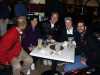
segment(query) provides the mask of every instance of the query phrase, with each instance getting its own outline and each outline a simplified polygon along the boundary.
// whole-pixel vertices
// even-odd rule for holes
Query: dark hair
[[[37,19],[38,23],[39,26],[39,17],[36,15],[31,15],[33,16],[29,16],[28,20],[28,24],[27,27],[30,27],[31,25],[31,21],[35,19]],[[38,29],[38,26],[37,27]]]
[[[39,17],[35,15],[31,15],[33,16],[28,16],[27,20],[28,18],[28,24],[30,24],[30,20],[31,21],[36,18],[39,23]]]
[[[58,14],[59,16],[59,12],[57,11],[53,11],[52,13],[51,11],[51,16],[54,14]]]
[[[85,22],[83,21],[78,21],[77,24],[79,23],[83,23],[85,26]]]
[[[49,16],[49,20],[50,20],[52,15],[55,14],[57,14],[59,17],[59,12],[57,11],[52,11],[50,15]]]
[[[38,21],[39,21],[39,17],[35,15],[31,16],[30,15],[29,21],[30,21],[36,18],[37,20]]]
[[[87,23],[86,25],[85,21],[81,20],[82,21],[78,21],[77,24],[78,26],[78,23],[83,23],[83,25],[87,27]]]

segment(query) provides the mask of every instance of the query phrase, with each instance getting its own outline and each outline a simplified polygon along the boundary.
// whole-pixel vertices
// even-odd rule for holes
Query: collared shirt
[[[16,28],[20,35],[24,34],[23,33],[17,26]]]
[[[51,28],[54,28],[54,24],[52,22],[51,24]]]
[[[73,27],[69,29],[67,29],[67,34],[72,34],[73,36]]]
[[[20,35],[19,38],[21,42],[21,37],[22,39],[21,35],[24,33],[17,27],[16,28]]]

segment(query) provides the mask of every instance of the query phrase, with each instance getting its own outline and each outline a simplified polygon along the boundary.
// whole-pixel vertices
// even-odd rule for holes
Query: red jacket
[[[19,32],[17,31],[16,27],[14,27],[9,30],[8,31],[2,38],[1,40],[0,38],[0,64],[5,64],[10,63],[13,58],[18,56],[20,54],[21,50],[21,45],[19,36],[20,36]]]

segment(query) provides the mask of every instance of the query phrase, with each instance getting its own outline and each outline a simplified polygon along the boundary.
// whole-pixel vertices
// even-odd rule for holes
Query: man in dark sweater
[[[47,39],[51,37],[52,39],[57,40],[58,36],[57,38],[58,35],[57,34],[60,27],[59,23],[58,25],[59,19],[59,13],[55,11],[54,10],[51,14],[50,19],[46,21],[41,23],[41,33],[43,37],[43,39]]]

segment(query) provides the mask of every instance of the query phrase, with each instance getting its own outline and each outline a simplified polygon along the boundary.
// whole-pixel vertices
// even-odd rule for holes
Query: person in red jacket
[[[31,65],[33,61],[31,57],[22,49],[20,41],[20,35],[21,35],[23,30],[25,29],[26,25],[26,19],[23,17],[18,17],[17,20],[17,26],[13,27],[10,29],[8,31],[0,40],[0,64],[2,64],[6,65],[11,64],[13,69],[13,75],[20,75],[21,70],[22,70],[24,71],[22,72],[26,74]],[[23,63],[22,67],[20,63],[22,61]]]

